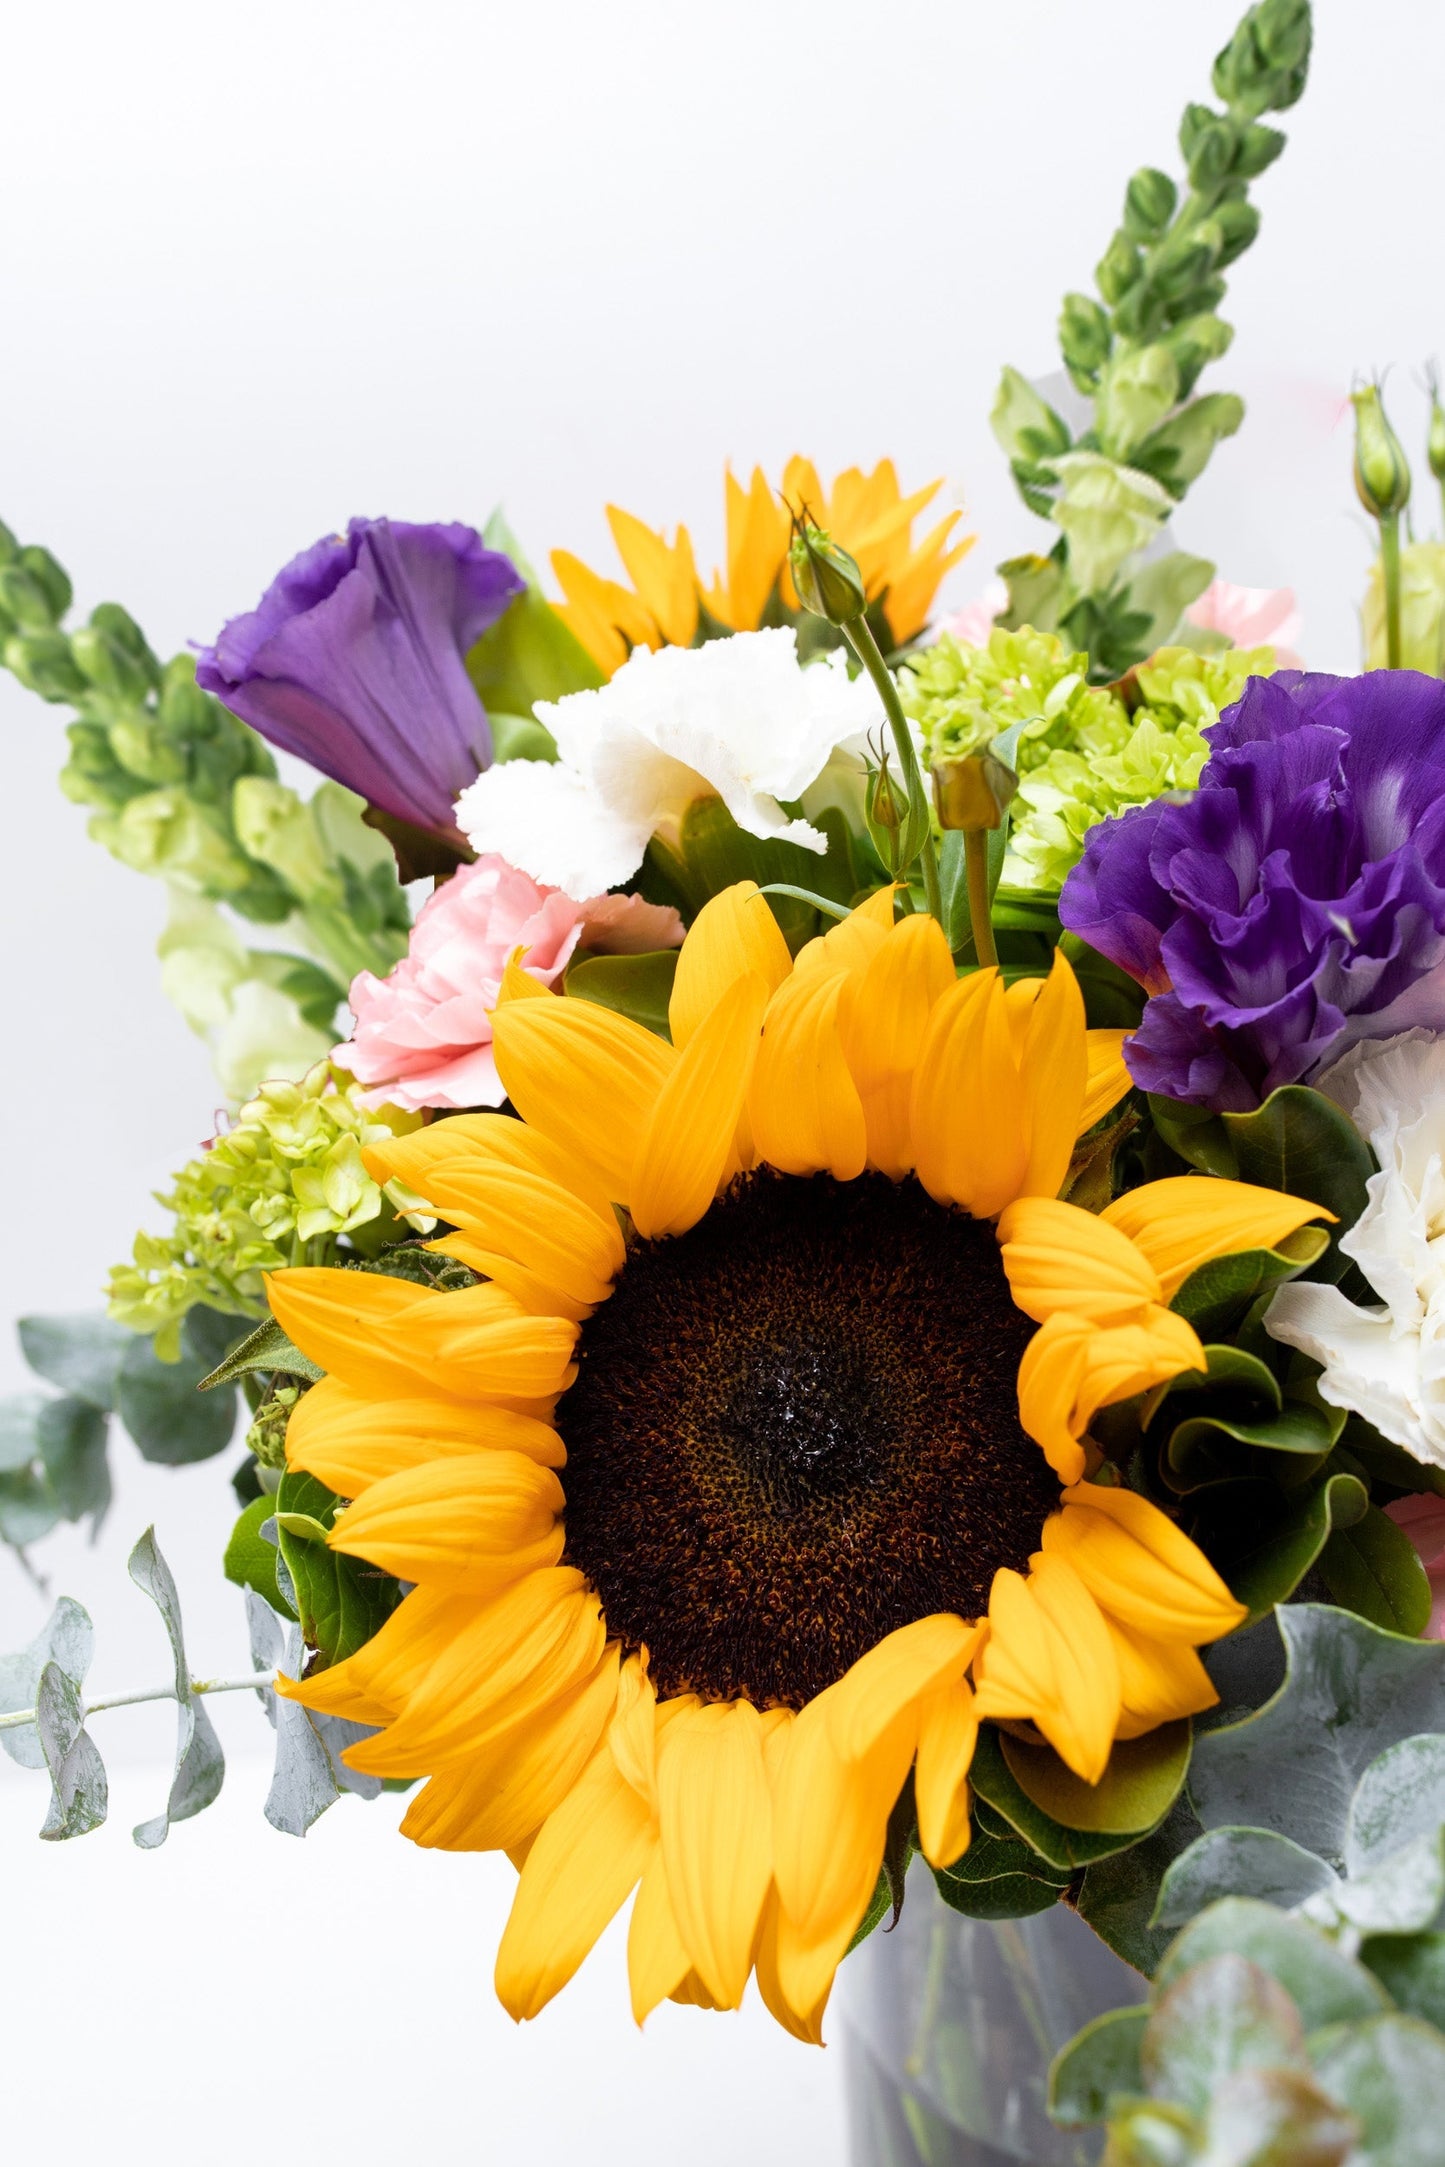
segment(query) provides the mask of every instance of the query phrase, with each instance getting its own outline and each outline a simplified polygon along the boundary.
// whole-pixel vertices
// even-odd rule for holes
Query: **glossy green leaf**
[[[106,1413],[114,1408],[117,1383],[122,1361],[136,1335],[101,1312],[67,1315],[20,1318],[17,1328],[22,1349],[30,1369],[65,1392]]]
[[[1445,2037],[1417,2018],[1391,2012],[1358,2025],[1335,2024],[1309,2038],[1309,2051],[1317,2076],[1329,2094],[1356,2115],[1364,2135],[1349,2156],[1349,2167],[1439,2167],[1445,2120]]]
[[[466,669],[485,707],[511,717],[531,717],[534,701],[553,701],[573,692],[602,685],[605,676],[543,595],[538,577],[531,569],[500,510],[492,515],[483,534],[489,546],[507,553],[528,585],[466,655]]]
[[[374,1636],[401,1598],[398,1581],[366,1562],[332,1550],[323,1542],[299,1537],[279,1525],[281,1555],[294,1588],[305,1645],[318,1651],[327,1665],[344,1660]],[[288,1470],[282,1477],[275,1501],[278,1516],[299,1515],[325,1529],[331,1526],[338,1498],[311,1475]]]
[[[296,1613],[281,1593],[277,1581],[276,1567],[279,1554],[277,1543],[264,1538],[260,1530],[275,1515],[275,1497],[264,1493],[245,1507],[234,1525],[224,1553],[223,1568],[226,1578],[235,1585],[253,1590],[281,1616],[295,1623]]]
[[[199,1381],[198,1390],[208,1392],[220,1386],[234,1383],[243,1376],[257,1372],[295,1375],[315,1383],[325,1373],[295,1346],[274,1318],[268,1317],[259,1325],[222,1361]]]
[[[1372,1935],[1363,1942],[1359,1959],[1371,1970],[1400,2009],[1445,2030],[1445,1931],[1395,1935]]]
[[[1197,1836],[1200,1828],[1183,1794],[1159,1829],[1126,1850],[1089,1865],[1077,1900],[1078,1910],[1096,1934],[1123,1960],[1146,1975],[1151,1974],[1170,1942],[1170,1933],[1150,1925],[1161,1881],[1170,1864]]]
[[[665,874],[689,921],[713,895],[741,880],[752,880],[762,887],[776,883],[815,892],[845,906],[852,903],[856,890],[853,844],[844,815],[837,806],[824,808],[812,822],[828,839],[828,849],[822,856],[797,844],[755,837],[741,830],[719,797],[701,797],[685,808],[675,846],[653,839],[648,856]],[[814,908],[778,894],[770,899],[774,914],[792,942],[810,937],[818,924]]]
[[[1260,1710],[1197,1737],[1189,1778],[1189,1795],[1203,1827],[1240,1825],[1272,1829],[1328,1860],[1344,1858],[1351,1804],[1361,1777],[1382,1752],[1404,1739],[1445,1730],[1445,1643],[1423,1642],[1388,1633],[1345,1611],[1317,1604],[1290,1604],[1276,1613],[1288,1664],[1283,1685]]]
[[[1283,1406],[1283,1393],[1277,1377],[1265,1361],[1235,1345],[1205,1344],[1207,1372],[1184,1371],[1152,1395],[1145,1422],[1153,1422],[1157,1410],[1165,1408],[1174,1419],[1193,1410],[1172,1405],[1193,1395],[1227,1391],[1278,1412]]]
[[[1208,1831],[1168,1866],[1151,1923],[1176,1930],[1222,1897],[1246,1896],[1289,1909],[1336,1885],[1337,1875],[1325,1861],[1273,1830],[1228,1825]]]
[[[1341,1606],[1390,1631],[1418,1637],[1429,1623],[1433,1600],[1431,1584],[1421,1559],[1405,1531],[1373,1504],[1356,1524],[1333,1532],[1320,1555],[1320,1571],[1332,1596]]]
[[[500,765],[515,758],[555,763],[558,757],[556,742],[549,730],[533,718],[503,713],[491,708],[487,717],[493,745],[493,765]]]
[[[1307,2033],[1323,2025],[1371,2016],[1385,2007],[1385,1994],[1373,1975],[1349,1959],[1317,1926],[1271,1905],[1246,1898],[1226,1898],[1199,1915],[1169,1945],[1155,1973],[1155,1993],[1163,1993],[1194,1966],[1224,1952],[1243,1956],[1266,1972],[1284,1988],[1298,2008]]]
[[[1140,2066],[1146,2090],[1156,2098],[1170,2099],[1201,2119],[1208,2113],[1215,2090],[1240,2069],[1307,2068],[1304,2026],[1292,1997],[1269,1972],[1236,1952],[1220,1952],[1181,1972],[1157,1999],[1140,2042]]]
[[[1052,1908],[1060,1899],[1060,1886],[1026,1874],[1008,1874],[977,1881],[964,1880],[948,1871],[935,1869],[934,1879],[943,1901],[952,1909],[965,1917],[994,1922],[1030,1917]]]
[[[1137,1841],[1137,1832],[1125,1833],[1075,1830],[1060,1824],[1028,1795],[1016,1778],[1004,1754],[1002,1736],[991,1724],[982,1725],[969,1780],[976,1794],[994,1807],[1013,1830],[1049,1863],[1071,1872]]]
[[[1232,1418],[1222,1411],[1193,1414],[1170,1431],[1163,1462],[1166,1481],[1183,1495],[1204,1483],[1248,1472],[1249,1459],[1232,1448],[1245,1447],[1323,1462],[1334,1441],[1332,1424],[1319,1411],[1298,1402],[1286,1402],[1279,1413],[1255,1420]]]
[[[1106,2120],[1113,2098],[1143,2092],[1140,2050],[1150,2011],[1144,2006],[1112,2010],[1086,2026],[1053,2058],[1048,2077],[1048,2111],[1052,2121],[1065,2128],[1086,2127]]]
[[[1163,1725],[1137,1739],[1115,1742],[1105,1774],[1094,1786],[1075,1775],[1051,1748],[1028,1746],[1001,1732],[999,1738],[1001,1754],[1016,1783],[1033,1804],[1064,1828],[1103,1835],[1136,1836],[1157,1826],[1169,1811],[1183,1786],[1190,1759],[1191,1729],[1188,1719]]]
[[[1223,1339],[1234,1329],[1260,1295],[1294,1278],[1318,1260],[1330,1245],[1327,1230],[1312,1226],[1299,1229],[1272,1249],[1259,1249],[1213,1259],[1191,1272],[1169,1306],[1190,1322],[1202,1340]]]
[[[1287,1601],[1319,1558],[1333,1529],[1359,1521],[1369,1506],[1368,1490],[1355,1476],[1343,1473],[1330,1476],[1299,1498],[1279,1502],[1253,1522],[1237,1546],[1227,1541],[1211,1553],[1237,1599],[1248,1606],[1251,1621],[1261,1618],[1277,1604]]]
[[[626,1016],[660,1036],[670,1039],[668,1016],[669,1003],[677,967],[678,950],[672,949],[634,955],[584,957],[570,964],[564,982],[567,996],[584,999]]]

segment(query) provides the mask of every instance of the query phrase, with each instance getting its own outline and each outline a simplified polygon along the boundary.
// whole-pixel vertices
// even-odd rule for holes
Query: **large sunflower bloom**
[[[381,1727],[347,1757],[376,1775],[428,1778],[402,1826],[427,1846],[508,1849],[522,1873],[496,1974],[505,2006],[530,2017],[563,1985],[634,1888],[628,1959],[638,2020],[664,1997],[735,2007],[753,1970],[768,2006],[799,2037],[817,2039],[833,1975],[875,1892],[890,1812],[912,1768],[922,1851],[937,1866],[968,1843],[968,1770],[980,1715],[1043,1738],[1086,1781],[1103,1775],[1113,1742],[1213,1703],[1196,1649],[1239,1623],[1242,1610],[1189,1539],[1140,1496],[1087,1482],[1094,1411],[1204,1363],[1193,1329],[1165,1305],[1192,1268],[1222,1253],[1277,1242],[1317,1212],[1308,1202],[1226,1181],[1184,1178],[1130,1192],[1098,1217],[1058,1200],[1076,1138],[1127,1088],[1118,1033],[1088,1032],[1070,966],[1006,989],[993,969],[958,980],[938,925],[879,895],[791,961],[764,897],[743,884],[705,907],[680,954],[667,1041],[600,1007],[551,995],[514,967],[495,1016],[495,1058],[518,1117],[450,1118],[368,1154],[459,1230],[438,1243],[485,1278],[455,1294],[347,1271],[281,1271],[269,1281],[274,1314],[328,1373],[292,1417],[288,1457],[349,1499],[331,1542],[417,1585],[362,1651],[291,1690],[310,1706]]]
[[[608,678],[637,646],[693,645],[705,609],[715,624],[733,632],[753,630],[801,608],[786,564],[791,528],[789,506],[806,509],[859,564],[869,602],[879,602],[895,647],[903,645],[922,629],[943,575],[972,547],[972,536],[948,546],[961,513],[948,513],[914,543],[913,522],[943,486],[940,480],[904,497],[892,461],[884,460],[869,474],[850,468],[825,492],[812,461],[794,455],[786,467],[780,494],[757,467],[746,490],[728,470],[726,481],[726,565],[706,587],[698,575],[689,531],[680,525],[673,542],[618,506],[607,507],[608,521],[631,586],[601,576],[568,551],[553,551],[552,567],[566,598],[558,613]]]

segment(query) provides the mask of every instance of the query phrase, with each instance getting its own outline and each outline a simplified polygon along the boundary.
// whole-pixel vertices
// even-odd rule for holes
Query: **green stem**
[[[176,1690],[173,1683],[156,1688],[137,1690],[83,1703],[83,1720],[108,1709],[164,1700],[176,1700]],[[264,1689],[274,1685],[278,1673],[274,1670],[258,1670],[240,1679],[190,1680],[190,1693],[194,1695]],[[34,1707],[0,1714],[0,1729],[18,1728],[36,1722],[37,1711]]]
[[[873,683],[889,721],[907,795],[911,802],[916,792],[923,792],[922,777],[912,736],[893,679],[865,617],[859,616],[842,628]],[[925,836],[920,853],[924,889],[929,913],[942,925],[943,917],[937,856],[931,826]]]
[[[965,830],[965,862],[968,900],[976,956],[980,966],[996,966],[998,959],[992,927],[988,878],[988,830]]]
[[[1391,670],[1401,667],[1401,630],[1400,597],[1401,572],[1400,557],[1399,513],[1381,515],[1381,545],[1386,611],[1387,665]]]

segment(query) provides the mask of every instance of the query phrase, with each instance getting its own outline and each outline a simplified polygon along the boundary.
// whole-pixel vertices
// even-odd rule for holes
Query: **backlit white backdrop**
[[[706,561],[721,545],[721,470],[808,450],[825,470],[891,453],[909,486],[941,473],[981,540],[948,589],[960,601],[1042,531],[1018,505],[986,421],[1000,364],[1055,367],[1054,317],[1064,289],[1087,284],[1134,165],[1175,165],[1173,131],[1241,1],[737,0],[715,11],[650,0],[413,0],[210,0],[210,5],[73,3],[7,11],[0,110],[0,517],[69,566],[81,606],[121,598],[164,653],[251,604],[285,557],[356,512],[481,521],[499,500],[535,557],[560,544],[606,564],[605,502],[690,528]],[[234,1767],[222,1806],[143,1856],[127,1833],[163,1796],[170,1717],[157,1709],[99,1719],[114,1786],[112,1823],[75,1846],[36,1845],[44,1784],[1,1767],[7,2064],[16,2150],[130,2163],[206,2153],[219,2166],[316,2144],[492,2162],[837,2162],[844,2154],[837,2060],[783,2042],[754,2009],[725,2021],[665,2008],[640,2039],[630,2025],[616,1933],[563,2000],[520,2036],[491,2003],[490,1964],[511,1875],[503,1863],[419,1855],[380,1827],[395,1808],[344,1802],[301,1846],[261,1822],[263,1727],[250,1696],[217,1711]],[[1179,538],[1241,583],[1297,587],[1312,664],[1352,668],[1368,537],[1350,491],[1343,400],[1353,373],[1395,364],[1390,397],[1414,455],[1424,428],[1417,366],[1442,345],[1439,126],[1445,15],[1431,0],[1318,0],[1316,62],[1281,165],[1261,182],[1262,238],[1229,276],[1236,346],[1209,381],[1245,393],[1250,416],[1188,499]],[[163,1002],[152,952],[163,896],[98,852],[55,787],[63,720],[0,676],[4,935],[3,1316],[89,1307],[167,1173],[210,1130],[215,1093],[204,1052]],[[147,1467],[119,1440],[117,1505],[98,1547],[62,1531],[37,1558],[97,1619],[96,1685],[131,1686],[163,1675],[159,1626],[123,1572],[128,1544],[152,1518],[181,1582],[196,1663],[215,1672],[245,1665],[239,1600],[219,1577],[233,1455],[179,1475]],[[0,1555],[0,1648],[29,1639],[45,1606]],[[0,1390],[28,1382],[10,1336],[0,1337]]]

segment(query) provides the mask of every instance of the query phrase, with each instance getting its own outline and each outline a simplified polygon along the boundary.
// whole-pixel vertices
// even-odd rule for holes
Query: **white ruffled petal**
[[[621,811],[568,764],[514,759],[488,769],[462,793],[456,804],[457,823],[478,853],[496,852],[541,883],[564,890],[570,896],[582,899],[623,883],[638,869],[653,829],[650,819]]]
[[[1294,1282],[1279,1289],[1265,1317],[1266,1328],[1275,1339],[1295,1347],[1324,1366],[1318,1390],[1327,1403],[1356,1412],[1424,1464],[1445,1465],[1445,1456],[1426,1407],[1419,1338],[1392,1335],[1389,1311],[1367,1311],[1351,1303],[1333,1286]]]

